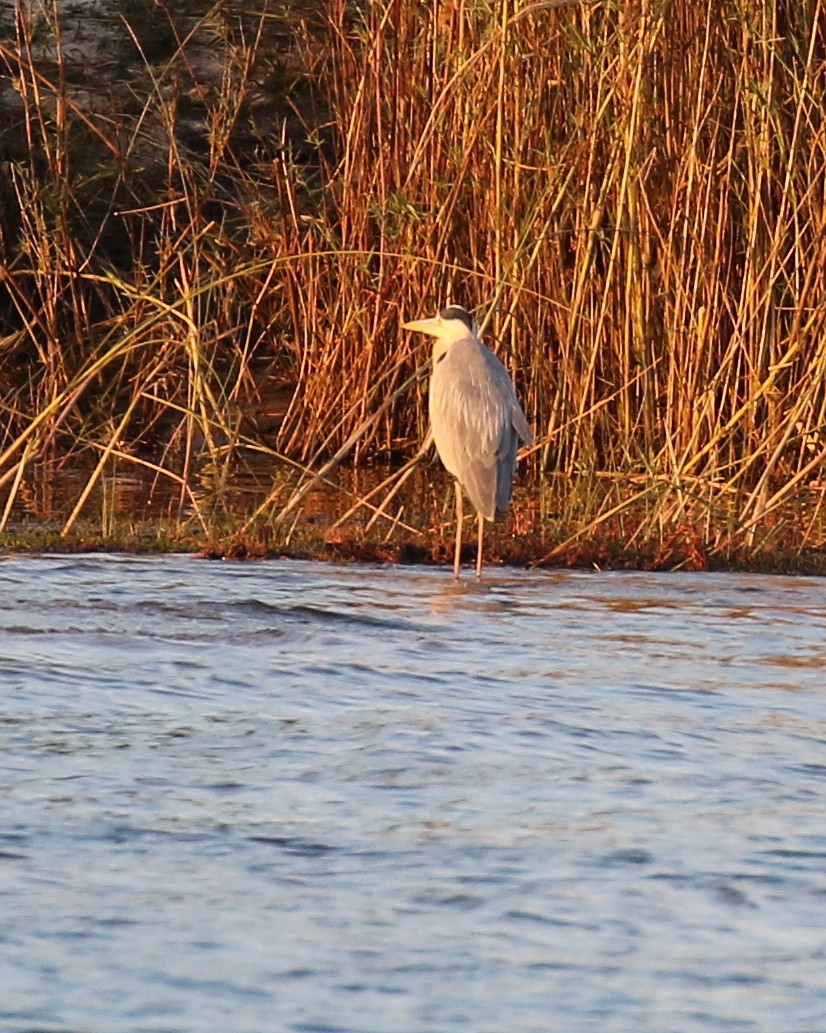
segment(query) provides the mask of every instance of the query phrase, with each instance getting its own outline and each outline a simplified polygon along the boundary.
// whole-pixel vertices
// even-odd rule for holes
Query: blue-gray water
[[[47,1033],[350,1031],[354,1033],[522,1033],[526,1031],[823,1033],[826,1028],[826,580],[750,576],[489,572],[485,583],[456,586],[445,569],[338,567],[300,563],[214,564],[192,558],[85,557],[0,559],[0,1031]]]

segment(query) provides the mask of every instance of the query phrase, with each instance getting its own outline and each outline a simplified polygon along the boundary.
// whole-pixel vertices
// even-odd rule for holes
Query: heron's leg
[[[483,548],[484,526],[484,518],[480,512],[478,515],[478,536],[477,553],[476,574],[477,580],[481,579],[482,573],[482,560]]]
[[[462,489],[458,481],[455,481],[456,501],[456,537],[454,557],[454,576],[457,580],[460,576],[461,558],[462,529],[463,521],[463,504]]]

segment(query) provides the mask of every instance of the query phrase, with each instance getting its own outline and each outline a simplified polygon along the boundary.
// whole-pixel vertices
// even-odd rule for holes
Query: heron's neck
[[[452,328],[447,332],[434,339],[432,356],[434,365],[447,353],[454,344],[461,340],[465,340],[472,337],[471,332],[465,327],[460,325],[454,330]]]
[[[433,342],[433,348],[432,361],[434,366],[442,359],[449,349],[453,341],[449,341],[442,338],[436,338]]]

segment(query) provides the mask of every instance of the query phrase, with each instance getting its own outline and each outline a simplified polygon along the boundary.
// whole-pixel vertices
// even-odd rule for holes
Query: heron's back
[[[519,441],[530,442],[531,434],[507,370],[496,356],[479,339],[468,337],[453,344],[435,363],[430,384],[429,411],[436,448],[445,467],[460,483],[478,512],[488,520],[505,511],[510,500]]]

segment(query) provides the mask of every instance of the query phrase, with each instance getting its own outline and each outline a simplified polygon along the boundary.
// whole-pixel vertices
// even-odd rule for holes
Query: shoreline
[[[206,561],[249,562],[292,560],[393,567],[402,566],[442,567],[448,572],[452,566],[453,544],[449,538],[414,540],[410,537],[388,542],[356,535],[338,535],[331,541],[316,532],[294,535],[290,543],[265,542],[246,536],[228,536],[208,543],[194,536],[117,535],[106,537],[80,529],[68,538],[53,531],[32,530],[7,533],[0,541],[0,558],[28,555],[82,555],[88,553],[159,556],[185,553]],[[537,541],[537,536],[517,538],[491,533],[485,552],[485,571],[504,569],[676,572],[759,573],[781,576],[826,576],[826,548],[819,546],[800,549],[787,545],[753,554],[740,550],[724,555],[686,534],[658,544],[635,545],[604,535],[556,545]],[[475,547],[469,539],[463,543],[462,559],[464,576],[472,577]]]

